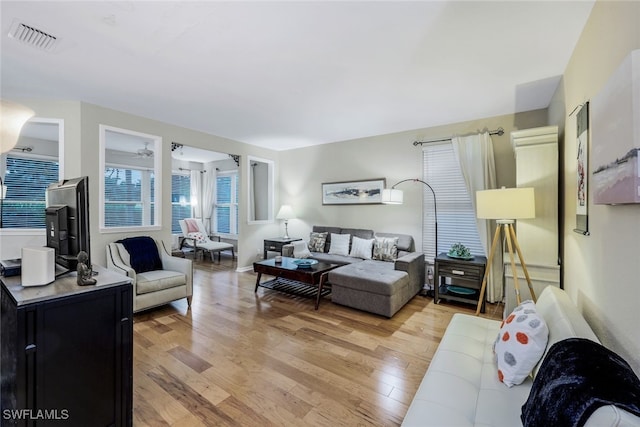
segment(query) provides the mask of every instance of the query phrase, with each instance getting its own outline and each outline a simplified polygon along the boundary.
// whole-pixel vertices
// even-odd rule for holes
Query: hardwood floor
[[[212,426],[217,425],[258,426],[391,426],[400,424],[446,327],[455,312],[474,313],[474,307],[445,304],[434,305],[432,298],[417,296],[391,319],[366,313],[331,303],[330,297],[323,299],[317,312],[312,299],[299,298],[261,288],[254,294],[255,278],[254,273],[235,273],[235,261],[223,255],[221,262],[201,261],[195,264],[193,302],[190,311],[184,299],[134,317],[134,426]],[[486,316],[500,318],[500,310],[488,303]]]

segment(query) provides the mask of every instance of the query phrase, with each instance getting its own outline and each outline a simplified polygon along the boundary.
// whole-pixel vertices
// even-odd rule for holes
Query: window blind
[[[7,155],[6,160],[6,169],[3,181],[7,188],[7,192],[2,203],[2,223],[4,228],[45,228],[45,209],[46,205],[45,196],[47,187],[52,183],[59,180],[59,165],[57,160],[47,160]]]
[[[191,202],[190,204],[191,180],[190,175],[182,174],[172,174],[172,234],[181,234],[181,228],[178,221],[191,217]]]
[[[154,180],[152,171],[135,169],[107,167],[105,171],[105,227],[128,227],[153,225],[154,219]]]
[[[214,229],[216,233],[237,234],[238,214],[238,176],[236,171],[231,173],[219,173],[216,179],[216,199],[214,209],[214,220],[215,218]]]
[[[462,243],[473,253],[480,254],[484,253],[477,230],[475,213],[464,180],[459,163],[454,153],[452,143],[426,145],[423,149],[423,178],[433,188],[436,195],[438,222],[438,247],[436,252],[434,245],[435,227],[433,197],[426,185],[424,189],[423,230],[423,250],[427,259],[432,261],[437,253],[447,252],[454,243]]]

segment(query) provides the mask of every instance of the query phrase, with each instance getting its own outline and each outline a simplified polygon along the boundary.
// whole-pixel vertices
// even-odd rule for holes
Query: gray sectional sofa
[[[327,226],[314,226],[312,233],[326,233],[326,241],[323,251],[311,252],[310,258],[323,262],[342,265],[328,273],[328,281],[332,288],[332,302],[388,317],[390,318],[423,288],[425,280],[425,263],[423,253],[415,251],[414,238],[409,235],[394,233],[377,233],[369,229],[344,228]],[[389,260],[367,259],[330,253],[332,234],[350,235],[350,248],[354,237],[365,239],[397,238],[397,257]],[[284,245],[283,256],[294,257],[293,245]]]

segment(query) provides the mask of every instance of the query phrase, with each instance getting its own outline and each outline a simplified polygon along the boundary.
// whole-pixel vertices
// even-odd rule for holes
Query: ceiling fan
[[[148,142],[144,142],[144,148],[137,150],[137,152],[136,157],[143,158],[149,158],[153,157],[154,153],[152,150],[148,149]]]

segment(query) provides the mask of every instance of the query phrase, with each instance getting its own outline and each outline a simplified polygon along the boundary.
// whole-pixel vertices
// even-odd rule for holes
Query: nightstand
[[[282,247],[294,241],[303,240],[299,238],[287,238],[277,237],[275,238],[264,239],[263,259],[267,259],[267,253],[270,251],[277,252],[282,256]]]
[[[466,260],[452,258],[446,255],[446,253],[442,253],[435,258],[435,269],[434,276],[435,280],[434,293],[434,301],[437,305],[441,299],[471,304],[477,306],[481,287],[486,267],[487,258],[483,256],[476,256],[472,259]],[[483,299],[480,312],[485,313],[485,302]]]

